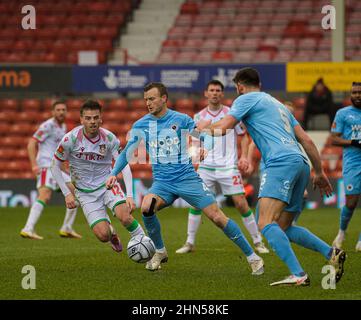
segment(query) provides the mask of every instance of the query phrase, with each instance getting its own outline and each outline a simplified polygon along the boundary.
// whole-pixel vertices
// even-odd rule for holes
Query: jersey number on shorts
[[[123,196],[123,193],[119,185],[120,184],[115,184],[112,189],[111,189],[114,195],[119,195]]]
[[[234,176],[232,177],[233,181],[233,185],[241,185],[241,181],[242,181],[240,176],[238,175],[236,176]]]

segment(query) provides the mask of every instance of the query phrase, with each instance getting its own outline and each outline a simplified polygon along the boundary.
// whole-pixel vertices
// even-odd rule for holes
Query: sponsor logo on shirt
[[[172,124],[171,127],[171,129],[176,131],[176,129],[177,131],[179,127],[178,124]]]
[[[101,155],[105,155],[106,153],[106,145],[104,144],[100,145],[99,146],[99,152]]]

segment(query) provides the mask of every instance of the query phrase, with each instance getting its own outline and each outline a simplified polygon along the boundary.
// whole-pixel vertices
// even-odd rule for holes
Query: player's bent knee
[[[96,237],[102,242],[106,242],[110,241],[110,230],[108,225],[102,225],[102,223],[99,224],[95,226],[94,225],[93,231]]]
[[[97,233],[95,232],[96,237],[102,242],[106,242],[110,241],[110,236],[109,232],[99,232]]]
[[[153,197],[149,206],[147,206],[147,205],[141,208],[142,213],[145,217],[149,217],[154,215],[155,213],[156,198]]]

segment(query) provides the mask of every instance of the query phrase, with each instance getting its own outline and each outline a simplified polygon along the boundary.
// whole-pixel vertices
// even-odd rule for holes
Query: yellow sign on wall
[[[351,62],[293,62],[287,63],[286,83],[287,83],[286,87],[288,92],[310,92],[317,79],[322,78],[331,91],[350,91],[352,82],[356,81],[361,82],[361,62],[353,61]]]

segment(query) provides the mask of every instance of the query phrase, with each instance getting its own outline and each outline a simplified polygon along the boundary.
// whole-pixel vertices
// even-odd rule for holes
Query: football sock
[[[110,241],[112,237],[113,234],[116,234],[116,232],[112,225],[109,223],[109,232],[108,241]]]
[[[341,211],[340,220],[340,228],[342,231],[346,231],[347,228],[350,220],[351,220],[354,210],[350,209],[345,205],[342,209]]]
[[[230,239],[240,248],[247,257],[254,253],[253,249],[252,248],[245,237],[244,236],[241,230],[237,224],[231,219],[229,219],[223,231],[227,236]]]
[[[268,241],[268,242],[271,247],[285,264],[286,264],[292,274],[298,276],[302,276],[305,274],[292,248],[288,238],[285,233],[276,223],[272,223],[267,225],[263,228],[262,233]]]
[[[193,245],[195,244],[195,240],[196,234],[199,228],[201,221],[201,214],[202,212],[203,211],[191,208],[189,209],[188,220],[187,238],[186,242],[187,242]]]
[[[256,205],[255,211],[256,215],[255,213],[255,219],[256,223],[258,223],[259,217],[259,206],[258,201]]]
[[[64,220],[61,230],[67,231],[71,231],[73,230],[73,226],[77,212],[77,209],[79,208],[75,207],[77,208],[69,209],[67,207]]]
[[[248,262],[255,261],[253,260],[258,260],[262,259],[255,253],[250,254],[252,255],[246,257]]]
[[[242,219],[243,223],[251,236],[254,244],[262,241],[262,239],[258,229],[257,223],[256,223],[254,215],[251,209],[246,212],[247,213],[242,214]]]
[[[161,234],[161,227],[158,219],[156,215],[154,214],[150,216],[146,216],[142,215],[143,221],[148,234],[154,243],[156,248],[160,250],[164,248],[164,245]]]
[[[330,246],[307,229],[299,226],[290,226],[285,232],[290,241],[308,249],[321,253],[326,259],[330,259],[330,252],[332,252],[332,247]]]
[[[30,211],[26,224],[24,228],[25,231],[33,232],[34,228],[42,213],[42,212],[46,205],[43,201],[39,200],[36,200],[32,206],[30,210]]]
[[[139,235],[143,235],[145,234],[143,229],[141,225],[140,225],[136,219],[134,219],[132,223],[130,225],[126,226],[126,228],[129,232],[132,238],[133,237]]]

